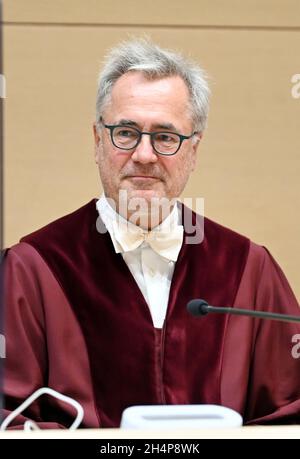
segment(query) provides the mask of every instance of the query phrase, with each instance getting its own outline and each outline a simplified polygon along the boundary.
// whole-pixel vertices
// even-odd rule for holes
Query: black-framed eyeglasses
[[[169,156],[176,154],[180,148],[183,141],[191,138],[197,133],[195,132],[188,136],[183,135],[173,132],[164,131],[152,132],[144,132],[134,127],[123,125],[111,125],[105,124],[101,118],[100,121],[104,127],[110,130],[111,141],[115,147],[124,150],[131,150],[137,147],[140,142],[143,135],[149,135],[150,137],[151,145],[157,154]]]

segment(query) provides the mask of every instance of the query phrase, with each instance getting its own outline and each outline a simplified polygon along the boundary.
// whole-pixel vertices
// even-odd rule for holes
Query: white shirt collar
[[[129,222],[116,212],[114,208],[113,208],[103,193],[96,204],[97,209],[99,214],[111,237],[116,253],[124,252],[122,248],[116,239],[114,227],[117,222],[122,224],[120,225],[124,227],[129,227],[131,231],[135,232],[136,231],[140,232],[141,228]],[[160,225],[156,226],[153,230],[156,232],[161,232],[170,228],[180,227],[180,215],[177,204],[175,205],[172,210],[170,214],[162,221]],[[147,230],[142,229],[143,232],[147,233]]]

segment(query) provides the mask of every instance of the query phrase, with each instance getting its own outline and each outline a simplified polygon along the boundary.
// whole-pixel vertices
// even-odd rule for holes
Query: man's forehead
[[[128,72],[118,79],[113,88],[103,112],[104,121],[108,124],[117,124],[130,125],[144,131],[161,131],[165,130],[177,132],[189,132],[192,128],[193,121],[192,118],[189,93],[184,81],[179,76],[174,76],[157,79],[148,79],[140,72]]]
[[[143,119],[158,124],[152,128],[157,127],[167,129],[171,129],[177,125],[179,119],[190,118],[190,113],[189,94],[186,85],[180,77],[174,76],[157,79],[148,79],[140,72],[129,72],[118,79],[113,88],[104,115],[105,116],[113,117],[113,122],[115,123],[131,125],[143,123]]]

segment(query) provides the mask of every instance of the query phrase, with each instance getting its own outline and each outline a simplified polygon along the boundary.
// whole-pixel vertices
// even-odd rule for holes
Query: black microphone
[[[193,299],[187,304],[187,308],[188,312],[194,316],[203,316],[211,312],[215,313],[239,315],[261,318],[286,322],[300,322],[300,315],[298,316],[260,311],[256,311],[229,307],[217,307],[209,305],[205,300],[201,299]]]

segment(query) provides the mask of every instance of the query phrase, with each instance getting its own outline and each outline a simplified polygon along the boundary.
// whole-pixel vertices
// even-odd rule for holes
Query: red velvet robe
[[[6,306],[5,326],[7,351],[5,379],[6,410],[12,410],[40,386],[48,386],[79,401],[85,410],[83,427],[118,427],[122,411],[128,406],[144,404],[219,404],[233,408],[242,414],[245,423],[300,423],[300,360],[292,356],[293,336],[300,333],[300,325],[225,315],[210,315],[200,318],[193,317],[186,310],[186,303],[193,298],[203,298],[213,305],[260,309],[300,315],[297,302],[280,268],[265,249],[252,243],[246,238],[205,218],[205,236],[202,244],[190,245],[184,241],[175,269],[171,286],[166,320],[162,330],[155,329],[145,300],[121,255],[115,253],[109,234],[100,234],[96,228],[97,211],[94,200],[78,210],[27,236],[8,251],[5,264]],[[39,422],[42,427],[69,426],[74,416],[73,409],[52,398],[44,397],[29,408],[24,415]],[[18,423],[24,422],[24,416],[19,416]]]

